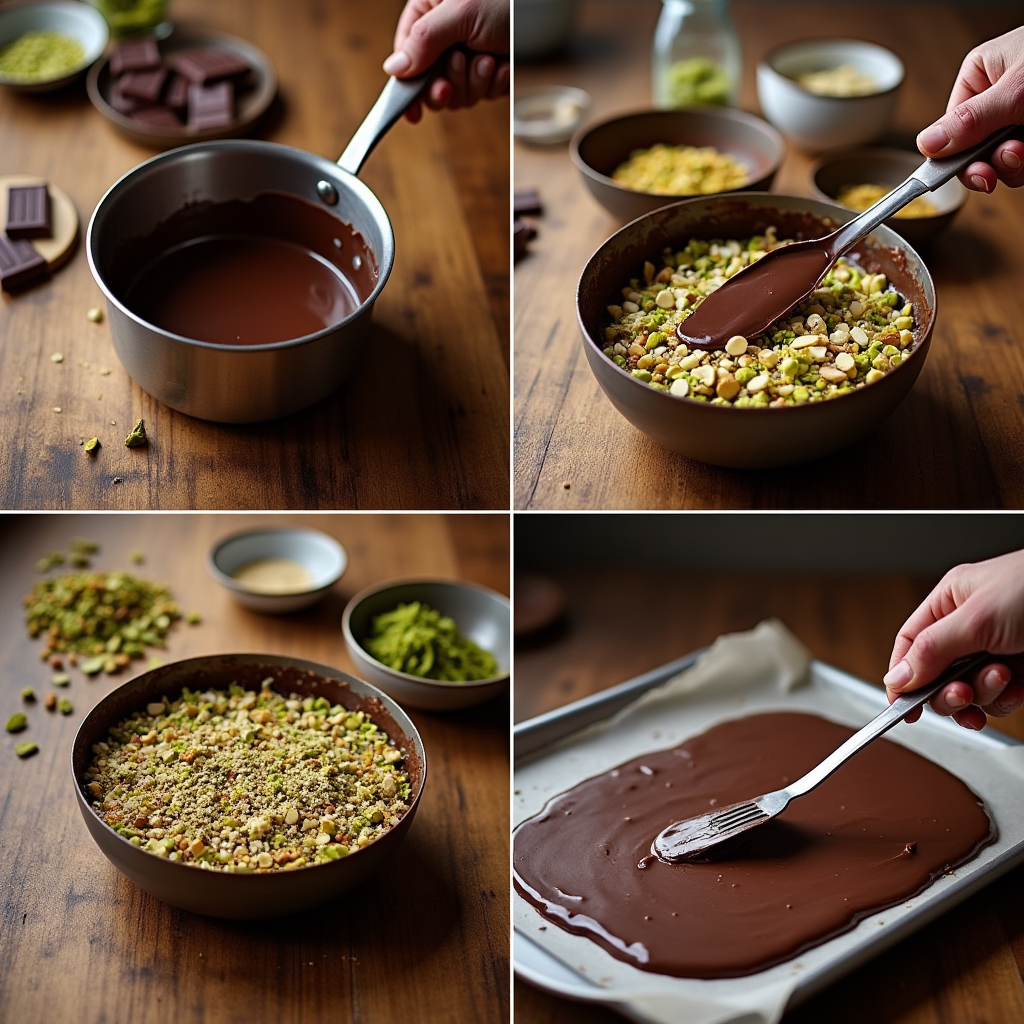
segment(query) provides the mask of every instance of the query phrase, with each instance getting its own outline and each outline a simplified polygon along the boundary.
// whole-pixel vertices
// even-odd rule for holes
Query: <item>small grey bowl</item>
[[[465,581],[433,579],[409,579],[388,581],[368,588],[353,597],[345,608],[342,624],[346,645],[358,671],[378,686],[407,705],[430,710],[454,710],[483,702],[506,688],[510,670],[510,605],[507,598],[489,589]],[[410,601],[421,601],[455,620],[459,631],[496,657],[499,674],[488,679],[463,683],[445,682],[422,678],[390,668],[372,657],[360,643],[369,633],[373,617]]]
[[[31,3],[0,9],[0,50],[12,43],[28,32],[50,30],[59,32],[78,41],[84,50],[82,61],[72,71],[55,79],[26,82],[0,73],[0,84],[14,91],[24,93],[42,93],[61,89],[83,76],[88,68],[100,58],[107,44],[109,33],[105,19],[97,10],[85,3],[61,0],[51,2]]]
[[[253,610],[274,614],[284,614],[308,607],[323,598],[333,584],[339,580],[347,568],[347,555],[344,548],[333,538],[319,531],[306,528],[272,528],[248,530],[219,541],[208,555],[207,568],[213,578],[226,587],[237,602]],[[249,589],[232,575],[248,563],[267,558],[287,558],[297,562],[307,569],[313,581],[309,589],[287,594],[270,594]]]
[[[77,802],[90,834],[110,862],[134,883],[162,901],[191,912],[222,918],[250,919],[280,916],[324,905],[372,876],[391,856],[410,828],[426,778],[426,754],[416,727],[397,703],[370,684],[332,668],[300,659],[262,654],[224,654],[187,659],[145,672],[114,690],[85,717],[73,744],[71,766]],[[405,766],[411,782],[409,808],[398,824],[367,846],[341,859],[290,871],[261,874],[231,874],[168,860],[135,846],[110,828],[92,807],[84,791],[84,776],[92,758],[92,745],[107,737],[110,727],[148,703],[179,695],[186,684],[190,689],[225,688],[233,682],[256,691],[266,677],[274,677],[273,689],[285,695],[322,696],[351,710],[364,710],[398,747],[406,750]]]

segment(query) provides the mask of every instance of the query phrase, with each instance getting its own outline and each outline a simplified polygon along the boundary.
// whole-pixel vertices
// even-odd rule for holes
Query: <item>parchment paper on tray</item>
[[[903,905],[869,916],[850,931],[775,967],[741,978],[714,980],[682,979],[641,971],[614,958],[589,939],[563,931],[514,894],[514,928],[592,984],[594,1001],[617,1004],[636,1019],[677,1024],[775,1024],[797,986],[826,982],[881,951],[1024,857],[1024,800],[1024,747],[1007,748],[981,734],[967,732],[928,711],[919,723],[897,725],[887,736],[948,769],[984,799],[999,831],[998,839],[974,858]],[[514,825],[539,812],[549,799],[580,782],[641,754],[671,747],[723,720],[771,710],[808,711],[852,727],[860,727],[881,709],[884,697],[836,684],[841,674],[816,661],[779,621],[764,621],[752,631],[720,637],[693,667],[645,694],[610,719],[581,731],[515,766]]]

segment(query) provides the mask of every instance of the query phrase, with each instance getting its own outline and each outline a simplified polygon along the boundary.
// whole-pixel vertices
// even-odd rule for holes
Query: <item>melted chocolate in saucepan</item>
[[[946,870],[966,860],[995,837],[994,826],[976,794],[946,770],[896,743],[881,739],[861,751],[816,790],[792,802],[779,818],[749,832],[742,843],[703,863],[669,864],[650,857],[651,840],[669,823],[785,786],[807,772],[852,734],[852,730],[806,713],[769,713],[725,722],[673,749],[650,753],[583,782],[551,801],[541,814],[520,825],[514,837],[514,880],[517,891],[554,924],[593,940],[615,957],[643,970],[682,977],[715,978],[747,975],[783,961],[853,927],[862,918],[912,898]]]

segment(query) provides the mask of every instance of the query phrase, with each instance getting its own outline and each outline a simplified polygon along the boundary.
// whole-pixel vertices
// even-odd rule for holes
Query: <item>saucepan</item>
[[[750,192],[694,199],[664,207],[631,222],[608,239],[588,261],[577,287],[577,311],[586,357],[602,389],[614,405],[633,425],[664,447],[704,463],[735,468],[774,467],[809,461],[851,444],[895,410],[913,387],[927,355],[936,313],[935,288],[923,260],[906,241],[889,227],[878,226],[849,256],[870,273],[884,273],[899,294],[914,305],[914,344],[900,363],[875,382],[830,400],[780,408],[737,408],[697,402],[648,387],[603,355],[604,329],[612,322],[606,306],[621,301],[621,289],[633,278],[641,277],[645,259],[657,262],[666,245],[678,249],[690,239],[740,239],[762,233],[774,224],[779,238],[820,238],[857,214],[835,204],[800,197]]]
[[[382,203],[356,175],[378,141],[422,92],[436,73],[432,70],[412,80],[391,79],[337,163],[294,148],[254,140],[223,140],[180,147],[146,161],[118,180],[97,204],[88,229],[87,251],[90,268],[105,297],[113,345],[128,373],[144,390],[169,406],[194,417],[221,422],[257,422],[281,417],[307,408],[333,392],[352,371],[367,340],[373,306],[388,280],[394,260],[394,233]],[[311,250],[359,283],[350,313],[312,333],[271,344],[223,344],[197,340],[155,325],[126,303],[136,246],[185,210],[201,210],[210,205],[252,200],[268,193],[296,197],[329,212],[339,223],[335,238],[326,240],[326,251]],[[196,216],[193,229],[198,237],[205,231],[202,216]]]
[[[72,772],[78,805],[90,834],[113,865],[136,884],[162,901],[195,913],[234,919],[275,917],[321,906],[362,882],[383,867],[407,833],[416,811],[426,778],[426,756],[422,741],[412,721],[392,698],[358,678],[309,661],[281,656],[253,654],[225,654],[187,659],[150,670],[120,686],[98,703],[81,724],[72,749]],[[152,702],[180,697],[183,686],[198,692],[208,688],[224,689],[233,684],[256,691],[269,676],[273,689],[285,696],[322,697],[351,711],[364,711],[405,754],[403,765],[411,781],[408,809],[398,823],[368,845],[344,857],[290,871],[246,874],[204,870],[145,851],[114,831],[93,808],[85,789],[85,774],[93,757],[93,745],[107,739],[110,727]]]

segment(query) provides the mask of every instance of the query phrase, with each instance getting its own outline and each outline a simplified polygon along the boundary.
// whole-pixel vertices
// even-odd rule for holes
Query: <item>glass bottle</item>
[[[728,11],[728,0],[662,0],[663,6],[654,36],[652,60],[652,92],[654,105],[662,109],[701,104],[734,105],[738,102],[742,70],[739,38]]]

